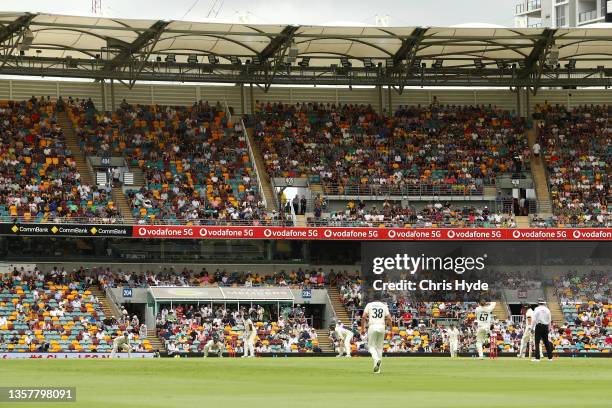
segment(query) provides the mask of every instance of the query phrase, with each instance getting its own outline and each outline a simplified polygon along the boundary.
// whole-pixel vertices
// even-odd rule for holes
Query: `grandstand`
[[[128,330],[136,349],[144,354],[199,355],[215,330],[223,333],[227,353],[240,355],[248,311],[262,312],[257,324],[257,353],[264,355],[330,354],[335,349],[325,327],[337,320],[356,330],[364,299],[361,241],[481,239],[491,241],[553,239],[610,239],[612,189],[610,185],[611,74],[601,59],[610,54],[611,29],[572,29],[438,28],[426,27],[364,28],[197,23],[77,17],[24,13],[2,13],[0,40],[18,42],[28,35],[28,46],[5,56],[0,75],[21,75],[19,79],[0,79],[0,252],[4,257],[0,303],[0,352],[109,353],[114,336]],[[522,278],[495,271],[500,281],[492,299],[498,302],[497,344],[501,353],[516,353],[522,332],[519,293],[527,292],[526,302],[545,297],[558,309],[554,341],[557,354],[610,353],[609,259],[604,249],[593,248],[594,268],[588,255],[564,263],[564,254],[529,260],[529,269],[569,265],[538,276],[542,284],[534,290],[514,283]],[[384,345],[389,353],[446,353],[445,330],[451,322],[472,333],[474,301],[430,301],[390,296],[394,325]],[[524,254],[510,249],[501,266],[510,268]],[[353,353],[366,352],[362,337],[355,331]],[[70,80],[26,80],[42,73]],[[575,264],[579,277],[559,281]],[[582,284],[592,272],[598,278],[595,288]],[[465,337],[464,352],[474,353],[473,339]]]
[[[186,16],[209,3],[208,17],[195,21],[142,18],[154,7],[180,13],[182,2],[92,3],[93,17],[0,10],[0,406],[41,387],[72,392],[71,406],[137,406],[368,407],[413,404],[431,407],[610,407],[612,339],[612,218],[611,214],[612,28],[605,26],[508,28],[490,25],[442,27],[377,25],[386,19],[376,14],[377,26],[252,24],[240,14],[240,23],[212,20],[225,2],[191,1]],[[538,336],[552,343],[552,360],[534,365],[521,357],[537,358]],[[311,3],[309,14],[335,7],[344,18],[341,2]],[[579,2],[581,19],[593,15],[589,9],[607,4],[591,0]],[[392,8],[415,15],[419,5],[395,1]],[[118,17],[113,7],[134,9],[134,19]],[[529,325],[529,310],[538,307],[537,325]],[[534,0],[523,6],[528,14],[541,4]],[[296,5],[279,4],[278,15]]]

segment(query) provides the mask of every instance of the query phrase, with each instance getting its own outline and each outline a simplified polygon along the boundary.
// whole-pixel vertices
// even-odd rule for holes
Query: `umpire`
[[[552,344],[549,340],[549,327],[551,323],[551,313],[544,300],[540,298],[539,304],[534,310],[532,326],[535,333],[535,357],[531,360],[535,362],[540,362],[540,342],[543,341],[546,349],[548,360],[552,360]]]

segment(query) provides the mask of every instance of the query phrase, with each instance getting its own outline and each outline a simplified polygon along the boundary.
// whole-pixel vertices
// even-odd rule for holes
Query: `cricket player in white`
[[[222,357],[225,346],[218,333],[214,332],[211,339],[207,342],[203,349],[204,357],[208,357],[209,352],[212,351],[217,353],[218,357]]]
[[[477,324],[476,341],[476,348],[480,359],[484,359],[483,350],[483,345],[489,337],[490,333],[490,327],[493,320],[493,315],[492,313],[496,305],[496,302],[492,302],[488,303],[483,300],[479,304],[475,311],[476,320]]]
[[[449,347],[450,355],[452,358],[457,357],[457,353],[459,348],[459,340],[460,332],[454,324],[451,324],[450,327],[447,332],[448,339],[449,343]]]
[[[521,339],[520,350],[518,357],[521,358],[525,357],[526,351],[529,348],[529,357],[531,357],[532,351],[533,335],[532,331],[533,315],[533,311],[530,306],[527,306],[527,309],[525,313],[524,320],[523,334]]]
[[[365,333],[367,328],[368,349],[374,361],[374,373],[379,374],[382,361],[384,342],[386,330],[386,326],[392,326],[392,323],[389,310],[387,305],[379,300],[375,300],[367,304],[364,310],[362,318],[362,333]]]
[[[128,353],[129,358],[131,358],[131,350],[132,348],[130,342],[129,333],[125,330],[122,335],[116,337],[113,342],[113,348],[111,354],[111,358],[115,358],[117,352],[126,349]]]
[[[243,357],[255,357],[255,353],[254,349],[255,343],[255,339],[257,335],[256,325],[253,322],[254,319],[256,319],[256,315],[254,314],[245,320],[244,325],[245,329],[244,332],[244,353]]]
[[[338,341],[338,351],[339,353],[337,357],[346,356],[344,357],[351,358],[351,343],[353,336],[353,332],[339,325],[333,323],[330,325],[330,329],[334,334]]]

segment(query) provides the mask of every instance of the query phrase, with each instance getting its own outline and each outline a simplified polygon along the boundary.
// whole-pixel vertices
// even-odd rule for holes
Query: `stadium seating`
[[[586,352],[612,352],[612,306],[608,276],[603,271],[586,276],[571,275],[555,279],[555,286],[560,299],[565,321],[564,325],[551,332],[551,340],[557,353]],[[445,310],[440,310],[439,303],[429,302],[415,302],[407,299],[394,297],[393,301],[389,302],[394,325],[385,342],[385,350],[392,352],[423,352],[442,351],[446,348],[445,333],[444,319],[453,319],[463,332],[461,350],[474,351],[474,339],[472,325],[476,304],[472,302],[445,302]],[[358,277],[340,277],[338,283],[341,301],[354,320],[351,324],[354,328],[358,323],[363,308],[361,282]],[[515,352],[519,350],[523,329],[510,321],[500,321],[496,323],[497,347],[501,352]],[[355,332],[353,350],[365,350],[364,342],[360,338],[359,333]]]
[[[457,207],[447,203],[436,202],[435,204],[428,204],[419,209],[411,206],[405,207],[398,203],[392,203],[385,201],[380,208],[373,206],[368,209],[365,203],[350,201],[343,212],[324,213],[315,206],[315,216],[308,219],[309,225],[317,226],[354,227],[406,227],[427,228],[431,227],[444,228],[460,228],[471,227],[492,228],[501,227],[512,228],[517,226],[513,215],[508,214],[502,214],[492,211],[486,206],[482,207],[468,206]]]
[[[33,98],[24,102],[5,101],[0,103],[0,179],[0,219],[27,222],[66,222],[79,221],[105,223],[117,222],[120,218],[112,200],[110,192],[103,188],[83,184],[71,152],[67,147],[63,133],[56,120],[55,103],[42,99]]]
[[[100,286],[104,288],[109,287],[138,287],[161,286],[228,286],[241,285],[253,287],[287,286],[297,288],[307,286],[313,288],[322,288],[328,283],[328,279],[321,269],[315,270],[294,269],[287,272],[283,270],[274,274],[260,274],[228,272],[224,269],[217,269],[212,273],[203,268],[200,272],[185,268],[181,271],[176,271],[172,268],[165,268],[161,271],[148,271],[138,274],[125,271],[113,271],[109,268],[101,269],[97,272],[97,279]]]
[[[158,336],[164,340],[167,349],[178,355],[196,352],[201,352],[206,343],[211,337],[213,331],[222,331],[226,352],[231,353],[243,353],[243,336],[244,328],[242,316],[247,310],[240,311],[227,309],[223,306],[203,306],[197,309],[192,306],[183,306],[179,305],[170,310],[163,308],[157,319]],[[309,327],[304,318],[289,310],[288,316],[273,320],[261,309],[262,318],[255,322],[257,329],[256,350],[260,352],[299,353],[312,352],[318,345],[315,331]]]
[[[542,152],[548,171],[554,216],[545,220],[537,220],[537,226],[597,227],[612,227],[612,218],[608,207],[612,199],[612,188],[610,184],[610,163],[612,159],[611,134],[612,106],[581,106],[568,110],[564,107],[547,105],[535,108],[538,112],[543,113],[545,119],[540,130],[540,136],[543,148]]]
[[[16,270],[9,274],[2,275],[0,284],[0,352],[93,352],[104,353],[112,351],[112,339],[127,329],[131,333],[133,345],[137,351],[153,351],[148,340],[139,338],[138,332],[125,323],[112,322],[107,319],[98,300],[88,289],[88,285],[84,279],[76,274],[57,269],[46,275],[37,270],[30,271]]]
[[[328,194],[376,195],[381,194],[408,195],[465,195],[481,193],[483,185],[494,184],[497,175],[507,173],[521,173],[528,168],[529,162],[523,122],[508,112],[489,107],[458,107],[454,106],[400,107],[393,117],[380,117],[371,106],[316,104],[311,103],[292,105],[260,103],[253,120],[255,133],[270,177],[307,177],[313,182],[322,183]]]
[[[137,223],[191,224],[283,224],[279,214],[266,212],[258,191],[257,176],[250,160],[240,121],[233,124],[221,107],[202,102],[189,107],[129,105],[124,101],[118,111],[110,115],[90,110],[83,104],[71,103],[70,116],[80,137],[82,147],[89,155],[110,156],[123,156],[130,167],[142,169],[147,185],[138,190],[128,191],[128,199]]]
[[[558,336],[553,343],[557,352],[612,352],[612,299],[610,295],[610,285],[607,273],[595,271],[585,276],[570,274],[555,279],[555,289],[560,300],[565,323]]]

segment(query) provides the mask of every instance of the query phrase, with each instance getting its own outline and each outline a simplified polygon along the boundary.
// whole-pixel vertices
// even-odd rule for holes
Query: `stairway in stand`
[[[71,151],[76,164],[77,169],[81,176],[81,183],[92,186],[95,185],[93,175],[87,163],[85,156],[81,150],[80,142],[73,128],[73,124],[65,112],[59,112],[57,115],[57,120],[63,131],[67,148]]]
[[[307,220],[305,215],[296,215],[295,218],[295,226],[298,227],[307,227]]]
[[[133,225],[135,224],[135,220],[127,199],[121,187],[113,187],[112,192],[113,200],[117,209],[123,218],[124,224]]]
[[[89,289],[91,292],[98,300],[106,317],[114,316],[114,313],[105,294],[102,290],[95,286],[91,286]],[[119,315],[114,317],[119,318]]]
[[[333,345],[329,337],[329,330],[325,329],[317,329],[316,331],[317,335],[317,339],[320,349],[321,347],[322,352],[328,353],[335,352]]]
[[[515,218],[517,226],[517,228],[529,228],[530,226],[529,217],[527,216],[516,216]]]
[[[148,329],[147,332],[147,339],[150,343],[153,348],[153,350],[159,350],[160,352],[165,350],[165,348],[160,338],[157,336],[156,329]]]
[[[532,153],[530,161],[532,176],[535,184],[536,194],[538,205],[538,214],[541,216],[548,216],[552,215],[552,204],[548,186],[544,161],[541,155],[537,159]],[[527,132],[530,152],[537,139],[537,131],[535,127]]]
[[[508,309],[507,305],[502,301],[504,300],[496,300],[496,305],[493,312],[494,315],[498,321],[505,321],[509,319]]]
[[[555,292],[554,288],[549,286],[544,287],[545,298],[547,305],[551,312],[552,321],[554,322],[556,326],[561,326],[564,322],[564,318],[560,302]]]
[[[338,321],[341,322],[345,325],[352,325],[351,317],[341,301],[340,297],[340,293],[337,287],[328,286],[327,288],[330,299]]]
[[[271,185],[271,181],[266,169],[265,163],[262,155],[253,135],[253,129],[248,127],[246,134],[247,134],[248,144],[254,159],[253,165],[255,169],[257,176],[261,183],[262,189],[262,194],[265,199],[267,209],[272,210],[277,210],[276,205],[276,197]]]

